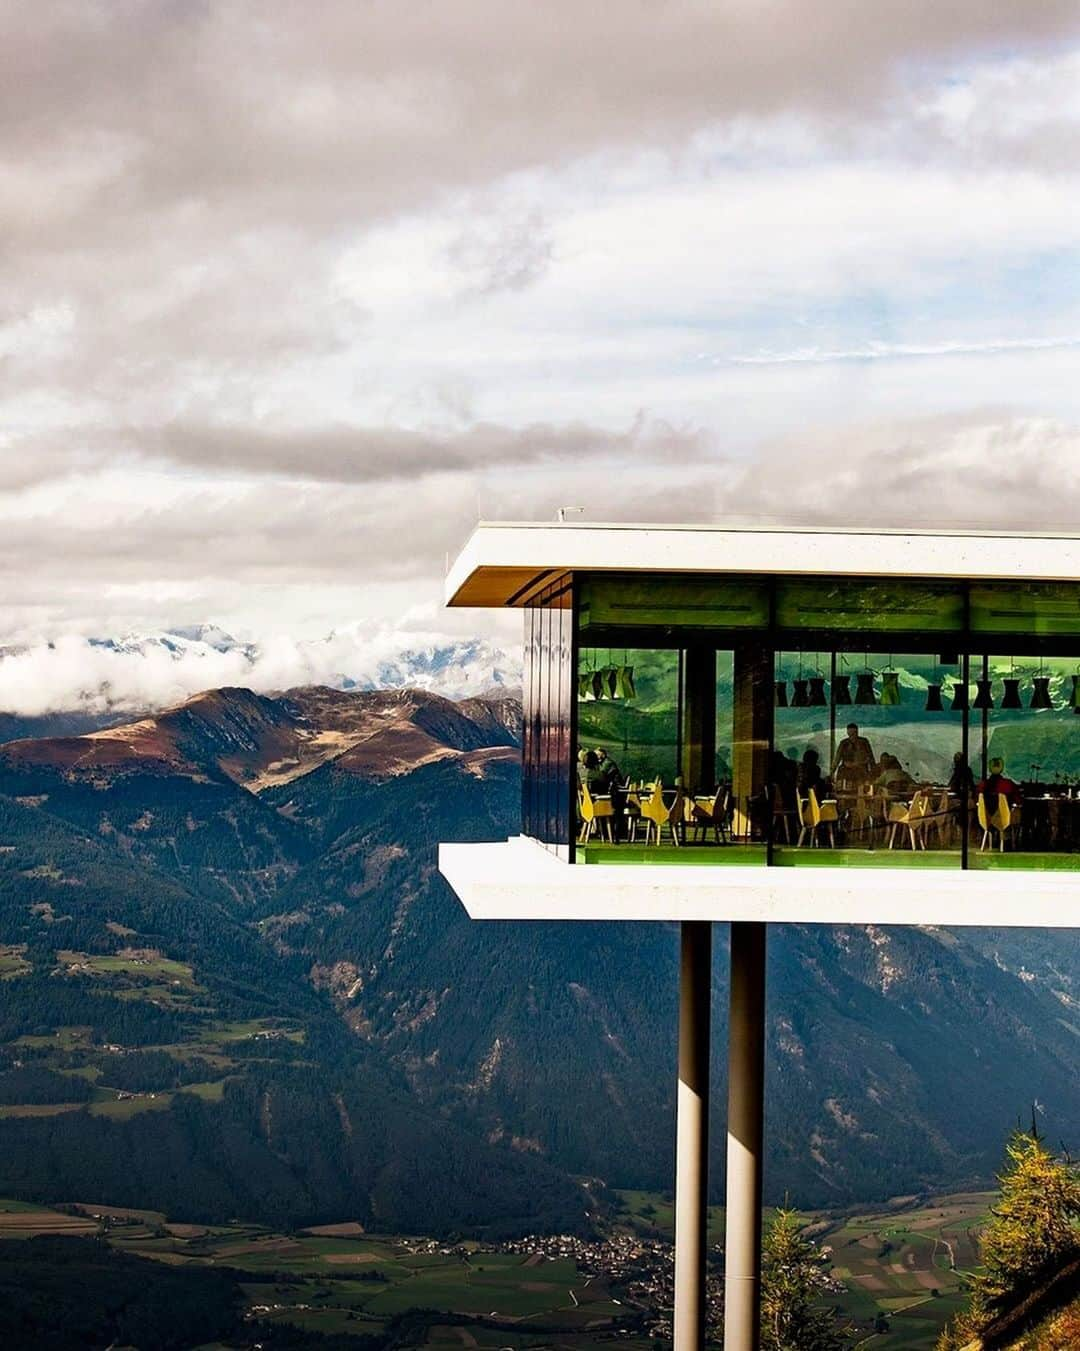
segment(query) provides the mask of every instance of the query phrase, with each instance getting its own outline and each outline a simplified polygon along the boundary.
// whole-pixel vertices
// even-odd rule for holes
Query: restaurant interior
[[[570,758],[570,854],[574,861],[789,865],[1065,869],[1080,866],[1080,586],[1074,583],[978,582],[911,579],[579,574],[559,601],[558,640],[536,650],[533,670],[569,664],[569,718],[557,752]],[[526,784],[543,736],[527,737]]]

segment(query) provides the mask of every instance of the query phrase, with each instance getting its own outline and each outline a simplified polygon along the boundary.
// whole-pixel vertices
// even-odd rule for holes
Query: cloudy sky
[[[0,0],[0,645],[48,652],[54,702],[80,681],[78,634],[118,634],[212,621],[277,653],[274,678],[289,683],[291,649],[335,631],[360,653],[472,635],[508,636],[489,616],[440,613],[443,566],[478,517],[550,519],[559,505],[585,505],[588,519],[790,520],[1074,528],[1080,523],[1080,10],[1074,0],[748,0],[509,3],[505,0],[201,0]],[[27,663],[5,684],[0,661],[0,704],[32,703],[43,669]]]

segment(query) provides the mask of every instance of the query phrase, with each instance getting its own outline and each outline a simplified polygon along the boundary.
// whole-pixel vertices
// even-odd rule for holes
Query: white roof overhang
[[[487,608],[524,605],[539,588],[567,572],[705,573],[820,576],[870,576],[1068,581],[1080,579],[1080,537],[1031,534],[815,529],[729,529],[721,527],[613,524],[479,524],[446,576],[446,605]]]

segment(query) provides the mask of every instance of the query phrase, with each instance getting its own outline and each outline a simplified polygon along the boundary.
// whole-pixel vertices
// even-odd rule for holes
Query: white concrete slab
[[[479,524],[448,572],[445,585],[446,604],[497,606],[519,603],[523,575],[577,571],[664,572],[850,576],[893,576],[899,570],[906,577],[977,579],[1073,580],[1080,577],[1080,539],[1074,537],[1002,533],[777,529],[730,529],[721,527],[608,524],[490,524]]]
[[[631,921],[756,920],[777,923],[1047,927],[1080,927],[1080,871],[1069,873],[1010,870],[925,869],[845,866],[779,867],[719,865],[572,865],[555,857],[531,838],[519,836],[496,844],[441,844],[438,867],[474,919]]]

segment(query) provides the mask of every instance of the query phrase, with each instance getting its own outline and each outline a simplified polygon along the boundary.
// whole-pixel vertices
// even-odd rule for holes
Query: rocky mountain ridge
[[[672,925],[481,924],[470,922],[437,873],[434,851],[439,840],[501,838],[517,828],[520,778],[516,745],[520,711],[511,699],[489,698],[456,703],[422,690],[351,692],[308,688],[272,698],[234,689],[210,691],[156,717],[108,732],[0,746],[0,794],[34,803],[35,812],[65,821],[139,870],[151,898],[160,883],[221,906],[332,1011],[349,1035],[399,1072],[419,1106],[473,1139],[614,1185],[666,1187],[671,1182],[677,935]],[[995,1166],[1001,1137],[1033,1098],[1043,1104],[1056,1135],[1073,1140],[1079,1133],[1080,947],[1077,934],[806,925],[772,930],[769,999],[769,1191],[810,1206],[986,1180]],[[714,978],[718,1049],[725,1035],[726,968],[721,927]],[[722,1177],[723,1061],[717,1054],[714,1177]],[[49,939],[17,893],[7,943],[19,932]],[[68,901],[73,891],[38,875],[33,887]]]

